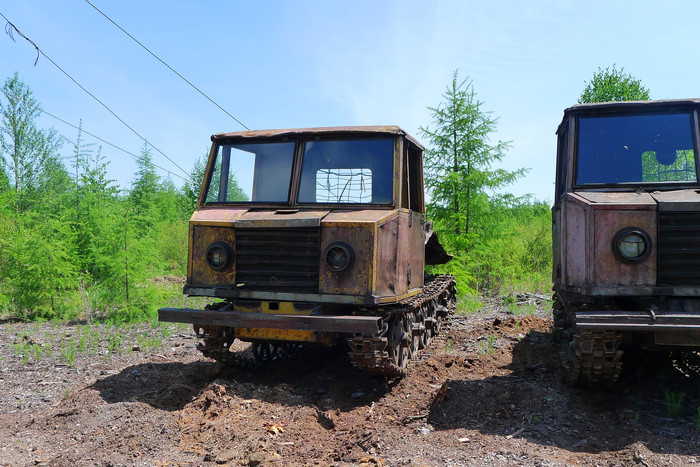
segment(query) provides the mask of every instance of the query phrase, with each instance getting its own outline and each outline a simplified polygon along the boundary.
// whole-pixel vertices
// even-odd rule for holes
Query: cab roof
[[[328,127],[284,129],[253,130],[225,133],[220,133],[212,135],[211,139],[215,142],[225,140],[270,139],[284,138],[305,137],[316,135],[327,137],[337,137],[350,136],[355,137],[365,135],[373,137],[385,135],[395,136],[396,135],[402,136],[422,150],[425,149],[418,141],[398,126],[388,126],[354,126]]]
[[[700,107],[700,99],[696,98],[690,98],[686,99],[650,100],[636,101],[621,101],[611,102],[589,103],[574,105],[565,109],[563,118],[557,130],[557,134],[561,131],[562,127],[572,114],[597,114],[601,115],[628,112],[640,112],[662,110],[670,110],[677,108]]]

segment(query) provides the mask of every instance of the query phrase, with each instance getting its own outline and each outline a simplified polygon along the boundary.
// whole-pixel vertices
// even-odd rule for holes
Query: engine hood
[[[234,221],[234,228],[252,228],[263,227],[274,228],[297,227],[319,227],[322,219],[331,212],[327,210],[319,211],[303,211],[295,209],[281,209],[272,211],[249,211],[242,214]]]
[[[659,208],[659,211],[691,211],[696,212],[700,211],[700,190],[692,189],[688,189],[684,190],[679,190],[663,192],[655,192],[650,194],[658,204]]]

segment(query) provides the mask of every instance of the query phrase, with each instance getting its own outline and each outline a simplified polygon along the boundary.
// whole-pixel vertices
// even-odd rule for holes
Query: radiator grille
[[[658,285],[689,286],[700,285],[700,212],[659,212],[657,256],[658,271],[657,280]]]
[[[320,232],[318,228],[288,228],[280,229],[260,228],[236,229],[236,286],[246,290],[305,293],[317,293],[319,288],[319,262]]]

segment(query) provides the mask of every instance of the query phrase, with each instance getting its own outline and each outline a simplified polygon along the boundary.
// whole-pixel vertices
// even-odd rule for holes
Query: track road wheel
[[[390,327],[389,340],[389,347],[390,355],[395,365],[400,368],[406,368],[411,357],[410,352],[411,332],[408,321],[404,316],[395,316],[392,320]]]
[[[283,350],[279,343],[270,341],[256,341],[252,343],[252,351],[256,362],[263,365],[271,363],[281,358]]]
[[[430,318],[430,304],[425,303],[421,307],[421,323],[424,328],[420,337],[420,349],[428,348],[432,340],[433,333],[432,324],[431,326],[427,320]]]

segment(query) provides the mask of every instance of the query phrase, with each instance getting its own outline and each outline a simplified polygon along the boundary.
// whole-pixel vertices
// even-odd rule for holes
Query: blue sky
[[[500,122],[493,139],[513,142],[502,166],[531,168],[523,180],[508,189],[518,195],[530,193],[540,200],[552,201],[556,129],[564,109],[575,102],[596,68],[616,64],[644,82],[654,99],[700,97],[700,57],[695,36],[700,3],[641,1],[365,1],[203,1],[90,0],[96,6],[251,129],[349,125],[396,124],[420,139],[419,127],[431,124],[428,106],[437,106],[454,70],[472,79],[478,97]],[[241,130],[241,126],[183,82],[82,0],[25,0],[0,3],[0,11],[58,64],[143,136],[187,171],[208,150],[211,133]],[[137,154],[144,143],[42,56],[34,67],[36,52],[24,39],[0,34],[0,77],[3,81],[17,71],[46,111],[75,124],[82,120],[84,129]],[[109,175],[124,187],[129,187],[136,167],[131,157],[105,145],[102,152],[110,160]],[[39,124],[51,128],[73,140],[77,131],[45,115]],[[181,175],[179,169],[155,151],[154,162]],[[61,152],[68,158],[72,149],[67,143]]]

